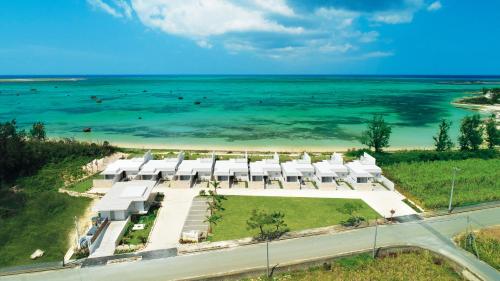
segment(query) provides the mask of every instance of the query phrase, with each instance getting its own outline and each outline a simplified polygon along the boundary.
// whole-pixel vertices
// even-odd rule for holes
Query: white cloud
[[[377,51],[368,53],[365,46],[378,40],[381,35],[375,30],[361,30],[360,23],[367,20],[374,29],[383,24],[399,24],[412,22],[415,12],[423,9],[434,10],[442,8],[439,0],[426,7],[424,0],[401,0],[400,5],[381,5],[382,8],[371,11],[358,10],[326,1],[320,5],[307,1],[298,6],[294,6],[292,0],[86,0],[92,7],[102,10],[114,17],[130,19],[136,17],[148,28],[169,34],[187,38],[202,48],[212,48],[220,45],[232,54],[246,52],[277,59],[322,54],[331,59],[361,59],[392,56],[392,52]]]
[[[129,3],[124,0],[115,0],[114,3],[115,1],[116,6],[123,10],[122,11],[124,16],[130,19],[132,16],[132,8]]]
[[[396,24],[409,23],[413,21],[413,16],[416,12],[424,7],[424,3],[423,0],[403,0],[404,4],[401,8],[393,10],[386,10],[373,13],[370,17],[370,20],[375,22],[389,24]]]
[[[395,24],[408,23],[412,22],[413,18],[413,12],[407,11],[397,11],[393,12],[389,11],[391,12],[381,12],[374,14],[371,18],[372,21],[389,24]]]
[[[370,32],[360,33],[359,40],[360,42],[365,43],[369,43],[373,42],[377,40],[379,36],[379,33],[376,31],[368,31]]]
[[[124,16],[114,8],[109,5],[101,0],[87,0],[88,3],[93,7],[97,9],[99,9],[113,16],[119,18]]]
[[[338,29],[343,29],[348,27],[352,25],[354,21],[361,15],[356,12],[340,9],[330,8],[326,8],[322,7],[315,11],[315,15],[321,18],[327,22],[332,27]]]
[[[293,9],[286,4],[285,0],[253,0],[254,3],[259,7],[269,12],[291,17],[291,16],[295,16]]]
[[[376,51],[367,53],[361,55],[361,57],[366,59],[367,58],[379,58],[392,56],[395,54],[392,52],[379,51]]]
[[[436,11],[441,9],[442,7],[442,5],[440,1],[436,1],[434,2],[427,7],[427,10],[430,11]]]
[[[319,47],[319,51],[326,53],[344,53],[354,48],[354,46],[348,43],[347,43],[340,45],[333,45],[330,43],[327,44]]]
[[[151,28],[157,28],[165,32],[195,39],[235,32],[271,32],[297,34],[304,32],[303,27],[288,27],[266,18],[264,10],[254,9],[249,8],[243,5],[238,5],[226,0],[132,0],[132,6],[141,21],[147,26]]]

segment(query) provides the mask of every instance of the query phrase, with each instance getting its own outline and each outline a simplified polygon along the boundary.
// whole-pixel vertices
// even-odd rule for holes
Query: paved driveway
[[[145,251],[164,249],[175,247],[178,245],[183,226],[192,203],[194,197],[198,195],[199,190],[193,189],[181,189],[158,187],[153,191],[163,192],[165,195],[163,202],[154,226],[152,230],[148,245],[146,246]]]
[[[115,250],[116,244],[119,237],[126,225],[127,221],[111,221],[105,231],[101,242],[99,246],[92,255],[89,256],[92,258],[113,255]]]

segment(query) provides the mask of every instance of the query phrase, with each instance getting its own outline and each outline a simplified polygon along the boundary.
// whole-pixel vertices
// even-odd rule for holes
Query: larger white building
[[[154,200],[154,195],[152,191],[157,181],[127,181],[125,182],[116,182],[101,200],[95,205],[94,210],[96,212],[103,218],[107,217],[111,220],[125,220],[132,214],[147,214],[151,202]]]

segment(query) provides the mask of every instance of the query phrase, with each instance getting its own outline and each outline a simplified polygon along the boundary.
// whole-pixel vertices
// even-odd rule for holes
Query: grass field
[[[479,258],[489,264],[496,269],[500,271],[500,226],[495,227],[483,229],[475,233],[476,237],[476,248],[479,255]],[[466,235],[463,234],[456,238],[456,242],[463,248],[471,253],[475,254],[474,250],[471,246],[466,243]]]
[[[453,269],[449,264],[426,251],[409,253],[402,253],[395,256],[389,256],[381,258],[372,259],[370,255],[364,254],[356,256],[339,259],[334,261],[328,265],[301,270],[280,274],[271,279],[263,277],[242,280],[249,281],[266,280],[285,281],[283,280],[306,281],[327,281],[340,280],[344,281],[348,280],[357,281],[383,281],[387,280],[396,281],[418,281],[425,280],[444,281],[465,280],[458,274]]]
[[[82,215],[90,203],[90,199],[84,198],[76,198],[63,194],[58,193],[57,189],[63,186],[64,182],[63,178],[67,178],[70,174],[74,174],[79,167],[92,159],[86,157],[68,159],[55,164],[48,164],[36,174],[32,176],[19,179],[18,184],[19,191],[14,193],[3,191],[10,201],[10,206],[16,207],[8,216],[0,217],[0,266],[12,266],[45,262],[61,261],[68,248],[68,235],[74,228],[74,217]],[[43,257],[33,261],[29,257],[37,248],[46,252]]]
[[[461,206],[490,201],[500,200],[500,160],[499,158],[486,160],[475,159],[410,163],[402,163],[384,166],[384,174],[396,183],[397,187],[401,192],[421,206],[432,209],[445,208],[448,206],[452,180],[452,168],[456,167],[460,169],[456,177],[453,201],[453,206]]]
[[[68,186],[67,189],[70,190],[82,193],[87,191],[91,189],[93,184],[93,180],[96,179],[102,178],[99,173],[96,174],[84,180],[80,181]]]
[[[221,212],[222,220],[213,229],[213,234],[210,241],[218,241],[236,239],[257,235],[257,231],[248,231],[246,222],[250,216],[253,209],[257,208],[268,211],[280,211],[285,214],[285,221],[291,231],[300,230],[311,228],[322,227],[339,224],[341,220],[346,220],[349,216],[336,210],[348,202],[358,202],[363,208],[356,213],[368,219],[373,219],[379,215],[362,201],[354,199],[334,199],[312,198],[268,197],[238,196],[227,196],[228,200],[223,202],[223,206],[226,210]]]

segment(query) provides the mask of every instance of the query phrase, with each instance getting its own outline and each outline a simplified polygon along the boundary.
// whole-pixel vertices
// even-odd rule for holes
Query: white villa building
[[[259,161],[251,162],[250,165],[250,181],[249,185],[256,188],[261,187],[265,188],[268,183],[273,180],[282,180],[281,167],[279,161],[279,157],[277,153],[275,153],[272,159],[263,159]]]
[[[177,171],[175,175],[176,182],[176,186],[183,187],[192,187],[196,182],[201,181],[207,181],[207,182],[211,180],[215,161],[215,155],[213,152],[210,158],[199,158],[195,160],[183,160],[178,167]]]
[[[365,152],[359,159],[345,164],[349,171],[349,177],[356,183],[367,183],[373,181],[374,179],[378,179],[382,177],[382,172],[381,168],[376,165],[376,159],[370,155]]]
[[[330,186],[337,187],[336,179],[342,179],[348,176],[348,168],[344,164],[342,155],[338,153],[333,153],[330,160],[325,160],[313,164],[315,170],[315,174],[317,178],[318,185],[325,187]]]
[[[101,200],[93,208],[100,216],[104,218],[106,217],[111,220],[125,220],[132,214],[147,214],[150,204],[154,199],[154,195],[152,191],[157,181],[127,181],[125,182],[116,182]]]
[[[131,180],[135,178],[145,163],[146,163],[152,159],[152,156],[150,150],[142,157],[138,157],[130,159],[120,159],[108,165],[102,173],[103,179],[99,180],[94,180],[94,187],[110,187],[116,182],[118,182],[124,179],[128,179]]]
[[[231,187],[235,181],[248,182],[249,178],[249,174],[248,159],[246,152],[244,158],[237,158],[226,160],[218,160],[215,162],[215,166],[213,174],[215,179],[220,183],[220,187]]]
[[[161,160],[151,160],[144,164],[138,174],[140,180],[172,180],[177,172],[178,167],[182,161],[184,157],[184,153],[180,152],[177,157],[166,158]]]
[[[284,188],[300,188],[304,180],[313,180],[314,172],[315,170],[311,163],[310,156],[306,152],[301,159],[298,159],[281,163],[282,173],[284,181],[283,184]]]

